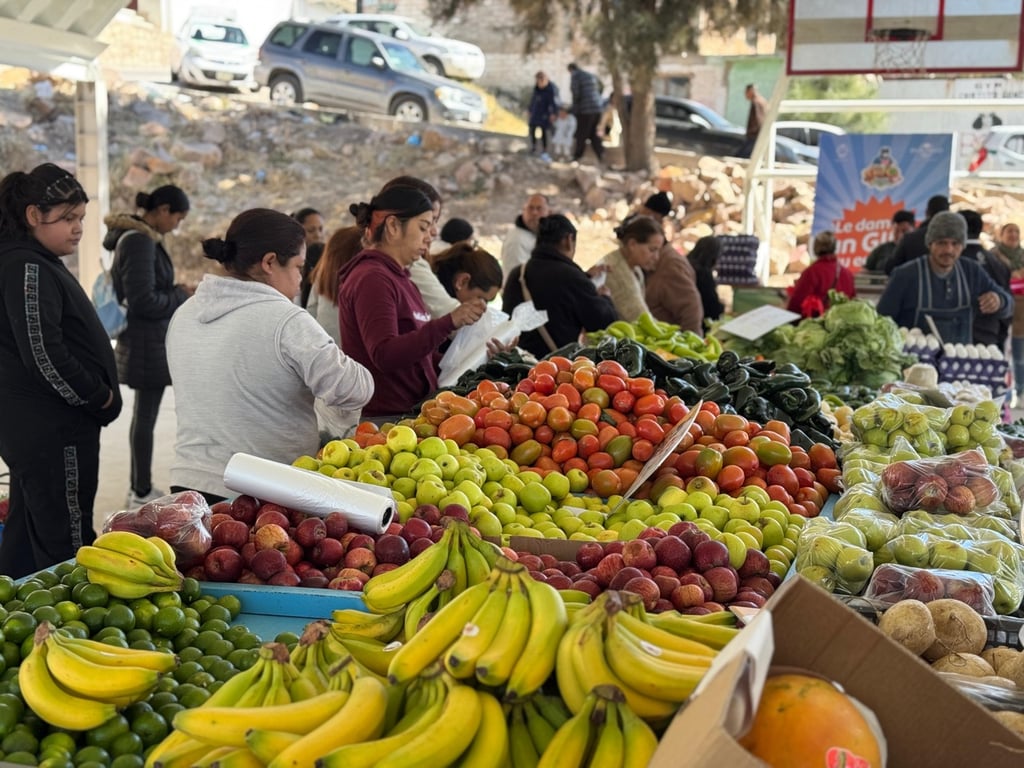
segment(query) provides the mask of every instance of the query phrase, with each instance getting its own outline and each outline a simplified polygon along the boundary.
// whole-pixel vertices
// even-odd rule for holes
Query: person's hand
[[[607,285],[603,285],[596,289],[599,296],[611,297],[611,292]]]
[[[610,267],[606,264],[596,264],[586,271],[586,274],[593,279],[604,275],[610,271]]]
[[[979,295],[979,310],[984,314],[990,314],[999,310],[1002,304],[1002,299],[997,293],[990,291]]]
[[[486,343],[488,359],[502,352],[508,352],[512,350],[518,345],[519,338],[518,336],[508,344],[504,344],[499,340],[493,337]]]
[[[451,314],[451,317],[455,328],[460,328],[474,323],[481,318],[486,310],[486,303],[482,298],[477,298],[460,304]]]

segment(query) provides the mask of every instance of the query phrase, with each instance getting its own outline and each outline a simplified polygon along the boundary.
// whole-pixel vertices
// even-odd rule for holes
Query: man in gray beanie
[[[975,260],[959,260],[967,239],[967,223],[961,214],[945,211],[934,215],[928,224],[925,240],[928,250],[927,257],[917,259],[895,268],[877,305],[877,312],[892,318],[900,326],[931,332],[930,318],[944,343],[973,344],[973,319],[975,311],[985,315],[994,314],[1001,318],[1009,318],[1014,310],[1012,296],[997,284]]]

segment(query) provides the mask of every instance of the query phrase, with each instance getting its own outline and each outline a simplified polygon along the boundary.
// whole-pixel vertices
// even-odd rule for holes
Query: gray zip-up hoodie
[[[313,398],[320,398],[328,406],[345,410],[361,410],[375,391],[369,370],[345,355],[312,316],[268,284],[206,274],[194,294],[173,316],[167,335],[167,354],[173,383],[177,421],[177,439],[170,483],[223,496],[233,495],[223,484],[223,470],[234,452],[243,452],[287,464],[302,454],[316,454],[319,440]]]

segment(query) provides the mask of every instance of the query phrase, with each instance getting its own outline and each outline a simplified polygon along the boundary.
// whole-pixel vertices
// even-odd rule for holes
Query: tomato
[[[695,464],[695,468],[698,474],[713,480],[715,479],[723,466],[723,456],[720,452],[706,446],[699,449]]]
[[[742,469],[737,465],[728,465],[722,467],[717,476],[717,482],[720,490],[727,493],[738,490],[743,487],[746,481],[746,476]]]
[[[510,439],[513,445],[517,445],[533,438],[533,429],[522,423],[517,423],[512,425],[509,430]]]
[[[543,397],[540,400],[541,405],[548,411],[558,406],[569,408],[569,403],[567,397],[560,393],[554,393]]]
[[[821,483],[829,493],[842,493],[841,476],[841,471],[834,467],[822,467],[817,470],[816,475],[817,481]]]
[[[524,378],[517,383],[515,391],[527,394],[532,394],[535,390],[535,384],[530,378]]]
[[[537,402],[531,401],[526,403],[519,409],[518,414],[520,422],[531,428],[537,427],[545,423],[547,416],[547,412],[543,405]]]
[[[772,432],[776,433],[784,437],[787,443],[791,442],[791,434],[789,425],[780,420],[769,420],[764,424],[763,429]]]
[[[696,447],[685,451],[680,455],[675,464],[675,467],[680,477],[687,478],[693,477],[697,474],[696,465],[696,460],[700,451]]]
[[[647,440],[656,445],[661,443],[665,435],[665,430],[655,419],[642,418],[635,423],[636,432],[638,437]]]
[[[602,451],[612,439],[619,436],[618,428],[606,424],[600,428],[598,436]]]
[[[530,401],[529,395],[526,393],[515,392],[508,399],[511,410],[516,412],[526,403]]]
[[[816,480],[815,475],[809,470],[801,468],[792,469],[798,480],[800,487],[813,487],[813,484]]]
[[[616,467],[621,466],[631,455],[633,442],[633,438],[627,435],[620,434],[612,439],[605,447],[606,452],[610,454]]]
[[[799,467],[801,468],[810,469],[811,464],[809,456],[806,451],[798,446],[791,446],[792,456],[789,465],[794,469]]]
[[[780,442],[764,438],[762,433],[751,439],[750,446],[754,451],[762,465],[769,466],[777,464],[788,464],[792,456],[792,452],[788,446]]]
[[[605,451],[599,451],[590,455],[587,459],[588,466],[592,469],[612,469],[615,465],[615,461],[611,455]]]
[[[705,434],[711,434],[715,415],[702,408],[695,418],[694,424],[699,427],[701,434],[695,436],[695,439]]]
[[[582,392],[581,399],[584,405],[580,408],[593,404],[598,406],[598,410],[609,407],[611,399],[606,391],[597,387],[590,387]]]
[[[766,490],[771,500],[779,501],[786,505],[791,504],[794,500],[791,494],[786,489],[779,485],[768,485]]]
[[[620,489],[619,493],[625,493],[633,484],[639,475],[639,471],[633,468],[624,466],[613,471],[619,477],[620,483]],[[636,498],[640,498],[638,491]]]
[[[630,392],[623,390],[614,395],[612,401],[612,408],[621,413],[630,413],[634,406],[636,399]]]
[[[577,455],[584,459],[601,449],[599,440],[597,436],[592,434],[587,434],[577,439]]]
[[[568,371],[562,371],[560,370],[555,377],[556,384],[571,384],[573,376],[572,372]]]
[[[790,513],[799,515],[808,518],[812,516],[807,508],[803,505],[797,502],[792,502],[786,506]]]
[[[689,413],[689,409],[679,396],[675,396],[667,399],[665,416],[669,423],[673,425],[677,424],[685,420]]]
[[[573,469],[577,469],[581,471],[586,472],[589,468],[586,462],[581,458],[579,456],[572,458],[563,463],[562,472],[566,473]]]
[[[507,430],[513,425],[513,418],[511,414],[506,411],[494,410],[489,410],[484,417],[484,427],[498,427]]]
[[[628,421],[624,421],[617,424],[617,429],[620,435],[625,435],[631,438],[635,438],[638,435],[634,424]]]
[[[721,438],[724,445],[729,446],[744,446],[748,444],[751,436],[744,430],[734,430],[729,432],[728,432]]]
[[[550,444],[554,436],[555,429],[546,424],[539,426],[534,430],[534,439],[543,444]]]
[[[498,445],[507,450],[511,447],[511,437],[509,432],[505,429],[495,426],[490,426],[483,429],[483,437],[479,444],[487,447]]]
[[[593,402],[586,402],[577,410],[576,417],[579,419],[586,420],[594,423],[598,422],[601,416],[603,407],[599,403]]]
[[[553,393],[557,385],[554,376],[544,373],[537,375],[533,380],[533,385],[534,391],[546,395]]]
[[[729,446],[723,452],[723,462],[725,466],[738,466],[743,471],[745,475],[751,475],[759,466],[759,461],[755,452],[750,448],[746,446]]]
[[[563,356],[554,356],[547,358],[547,361],[553,363],[559,371],[570,371],[572,368],[572,361]]]
[[[781,434],[763,428],[758,434],[757,437],[763,437],[788,446],[790,441]]]
[[[808,454],[810,461],[811,469],[816,472],[823,468],[833,469],[837,467],[837,463],[835,454],[832,448],[822,443],[815,443],[808,450]]]
[[[594,421],[582,418],[577,418],[572,423],[569,430],[572,437],[578,440],[586,435],[596,436],[598,432],[598,426]]]
[[[646,462],[650,459],[654,452],[654,445],[650,440],[641,438],[634,441],[631,452],[632,457],[638,461],[642,462]]]
[[[743,431],[746,435],[747,420],[742,416],[738,414],[731,414],[727,413],[716,416],[713,422],[711,431],[718,437],[722,438],[730,432],[737,431]]]
[[[615,472],[608,468],[604,468],[594,474],[591,478],[591,486],[598,495],[605,498],[621,493],[622,489],[622,485],[620,477]]]
[[[655,394],[655,386],[653,380],[644,377],[630,378],[626,382],[630,393],[639,399],[645,396]]]
[[[786,492],[795,497],[800,488],[800,483],[794,470],[785,464],[776,464],[769,467],[766,477],[766,481],[771,485],[778,485],[785,489]]]
[[[590,368],[579,368],[573,372],[572,385],[581,392],[587,389],[594,387],[596,382],[596,369]]]
[[[452,439],[460,446],[467,444],[473,439],[476,431],[476,425],[472,417],[466,414],[455,414],[444,420],[438,427],[437,435],[443,439]]]
[[[701,410],[712,414],[712,416],[716,416],[720,414],[720,407],[716,402],[712,401],[706,401],[701,405]]]
[[[458,396],[453,398],[448,406],[451,414],[464,414],[472,416],[479,410],[479,404],[469,398]]]
[[[489,407],[485,406],[480,408],[473,417],[475,423],[477,427],[482,428],[486,425],[484,420],[486,416],[491,410]]]
[[[665,398],[657,394],[650,394],[639,397],[633,407],[633,413],[639,415],[650,414],[659,415],[664,411],[665,405]]]
[[[567,432],[570,428],[574,420],[573,415],[569,408],[561,406],[555,406],[548,411],[546,422],[547,426],[557,432]]]
[[[576,456],[578,452],[578,442],[574,439],[570,437],[555,440],[552,445],[552,451],[551,458],[557,463],[562,464],[566,461]]]
[[[606,374],[600,374],[596,380],[596,386],[604,390],[611,396],[623,391],[627,391],[627,383],[624,379],[614,375]]]
[[[556,394],[564,396],[567,401],[567,407],[574,412],[578,410],[582,404],[582,398],[580,392],[572,384],[566,383],[557,385]]]
[[[602,360],[597,363],[597,369],[599,374],[606,374],[616,376],[624,380],[630,377],[628,372],[622,364],[614,360]]]
[[[512,461],[521,466],[531,466],[542,454],[542,446],[538,441],[530,439],[516,446],[512,450],[510,456]]]
[[[540,360],[531,370],[529,376],[531,379],[536,380],[538,376],[545,375],[555,378],[559,370],[558,366],[551,360]]]

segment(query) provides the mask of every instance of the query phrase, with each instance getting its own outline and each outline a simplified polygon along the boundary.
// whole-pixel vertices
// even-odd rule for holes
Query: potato
[[[989,663],[980,656],[974,654],[960,653],[952,653],[937,660],[932,663],[933,669],[940,672],[948,672],[975,677],[984,677],[994,675],[994,671]]]
[[[1003,662],[999,669],[1000,676],[1006,677],[1014,681],[1018,687],[1024,688],[1024,653],[1018,652],[1015,657]]]
[[[958,600],[948,598],[944,598],[927,603],[927,608],[931,614],[935,625],[936,641],[924,651],[924,657],[931,662],[951,654],[956,653],[981,654],[988,640],[987,629],[984,620],[976,611]]]
[[[1010,730],[1019,736],[1024,740],[1024,713],[1009,711],[998,711],[991,712],[992,716],[1001,722]]]
[[[905,599],[894,604],[884,612],[878,622],[878,626],[884,633],[916,655],[920,655],[936,641],[936,633],[933,617],[926,604],[915,599]]]
[[[1005,646],[994,646],[983,651],[981,655],[993,668],[997,675],[1001,675],[1002,665],[1015,658],[1021,655],[1021,651]]]

